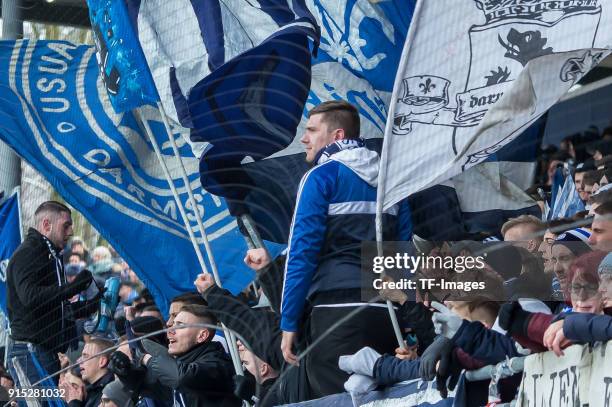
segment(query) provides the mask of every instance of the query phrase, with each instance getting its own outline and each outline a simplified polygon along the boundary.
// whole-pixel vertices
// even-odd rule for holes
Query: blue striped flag
[[[315,51],[319,40],[318,27],[304,0],[266,0],[255,2],[210,0],[206,1],[186,0],[169,2],[156,0],[144,2],[138,1],[128,3],[131,20],[165,110],[174,121],[191,130],[191,140],[208,143],[201,162],[202,186],[211,193],[233,198],[244,198],[244,189],[238,187],[233,179],[228,182],[222,171],[233,170],[232,177],[238,177],[241,183],[250,184],[249,176],[239,168],[244,158],[258,160],[284,148],[291,142],[298,126],[310,86],[311,74],[311,51]]]
[[[572,176],[569,173],[565,178],[559,192],[556,195],[554,205],[550,214],[550,219],[568,218],[571,217],[577,213],[585,210],[585,206],[581,199],[577,190]]]
[[[108,92],[110,101],[116,111],[121,112],[128,111],[146,104],[153,104],[160,100],[149,71],[143,54],[130,21],[127,7],[123,0],[88,0],[89,15],[91,23],[93,36],[97,50],[97,58],[101,76]]]
[[[21,242],[20,210],[19,209],[19,195],[16,193],[5,199],[0,206],[0,311],[7,315],[6,302],[6,270],[10,259],[13,253]]]
[[[172,296],[194,290],[193,281],[201,269],[171,191],[140,122],[130,112],[116,113],[110,103],[107,92],[98,70],[94,46],[77,46],[67,42],[18,40],[0,42],[0,85],[3,90],[0,108],[0,137],[47,179],[67,202],[81,212],[130,265],[150,290],[164,313]],[[199,183],[198,163],[179,128],[175,128],[172,137],[176,138],[197,200],[197,213],[202,216],[224,287],[237,294],[253,279],[255,274],[241,262],[247,248],[234,220],[229,214],[224,200],[201,189]],[[182,202],[188,208],[186,189],[176,165],[172,165],[173,155],[169,140],[156,108],[144,107],[141,112],[149,123],[170,168],[171,175]],[[189,222],[198,242],[203,243],[194,215],[189,213]]]

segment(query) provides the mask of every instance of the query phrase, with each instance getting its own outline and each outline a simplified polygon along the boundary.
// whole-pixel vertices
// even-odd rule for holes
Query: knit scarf
[[[60,258],[60,253],[57,252],[51,242],[47,237],[43,235],[42,237],[48,247],[50,253],[49,258],[53,258],[55,263],[56,274],[58,282],[58,286],[61,287],[66,284],[65,274],[63,270],[63,264]],[[61,332],[64,336],[65,324],[65,300],[61,300],[61,314],[62,312],[61,321]]]
[[[332,155],[339,152],[343,150],[348,150],[365,146],[365,141],[360,138],[355,139],[345,139],[334,142],[328,145],[321,150],[317,155],[315,162],[319,164],[329,161]]]

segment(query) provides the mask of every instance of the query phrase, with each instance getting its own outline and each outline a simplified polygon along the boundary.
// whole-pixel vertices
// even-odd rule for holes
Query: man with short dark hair
[[[600,188],[596,194],[591,195],[589,202],[590,207],[589,211],[589,215],[593,216],[595,214],[595,210],[601,205],[607,202],[612,202],[612,187],[605,186],[605,187]]]
[[[171,301],[169,309],[169,314],[168,319],[166,322],[166,326],[169,328],[173,327],[174,319],[185,305],[191,304],[206,305],[206,302],[198,292],[187,292],[174,297]]]
[[[171,301],[169,309],[169,316],[166,325],[169,328],[173,327],[174,319],[182,309],[186,305],[196,305],[207,306],[206,302],[201,295],[197,292],[187,292],[174,297]],[[218,334],[214,334],[213,341],[221,343],[226,352],[228,352],[228,345],[226,339],[222,336]]]
[[[96,407],[99,405],[103,390],[106,385],[114,380],[114,376],[108,368],[110,354],[98,354],[107,350],[115,345],[111,341],[101,338],[93,338],[86,342],[81,355],[78,361],[82,379],[87,384],[83,392],[77,395],[73,395],[67,399],[69,407]]]
[[[360,119],[357,109],[349,103],[342,101],[329,101],[321,104],[312,109],[308,115],[309,119],[306,126],[306,131],[301,140],[305,147],[306,153],[306,161],[309,163],[315,163],[316,156],[328,145],[333,142],[343,140],[359,140],[360,132]]]
[[[4,370],[0,369],[0,386],[1,386],[7,389],[11,388],[14,386],[14,382],[10,374]]]
[[[305,360],[309,383],[315,398],[343,391],[343,385],[348,376],[338,368],[338,359],[340,355],[353,353],[365,346],[371,346],[382,353],[393,351],[397,346],[387,311],[383,304],[370,304],[361,297],[361,242],[375,240],[376,187],[378,180],[379,158],[377,153],[366,148],[364,140],[360,138],[359,114],[354,106],[344,101],[323,102],[311,110],[304,135],[301,140],[306,152],[306,161],[315,166],[302,177],[298,193],[290,232],[281,310],[282,352],[287,363],[298,364],[298,359],[293,348],[300,335],[308,345],[323,337],[315,349],[311,350]],[[383,213],[384,240],[409,240],[411,236],[409,210],[404,202]],[[325,335],[326,329],[361,306],[362,310],[335,328],[333,335]]]
[[[35,367],[33,356],[42,367],[45,373],[51,374],[59,370],[58,352],[64,353],[76,334],[74,319],[85,317],[97,310],[98,301],[69,303],[69,299],[89,286],[92,281],[92,274],[86,270],[81,271],[71,283],[67,283],[61,253],[73,231],[70,209],[59,202],[49,201],[40,205],[35,213],[35,228],[30,228],[24,241],[17,249],[10,260],[7,270],[7,306],[11,329],[11,338],[8,365],[14,378],[19,378],[13,365],[15,359],[31,383],[38,381],[44,373]]]
[[[188,304],[183,306],[181,310],[175,319],[173,326],[168,332],[168,340],[169,344],[168,349],[170,355],[179,356],[189,351],[197,344],[210,342],[214,336],[216,331],[214,327],[218,322],[215,316],[202,305]],[[194,326],[196,325],[207,325],[205,326]],[[180,329],[185,326],[190,327]]]
[[[137,363],[146,369],[145,390],[153,383],[162,384],[173,390],[174,406],[186,407],[231,406],[240,406],[241,402],[233,393],[233,378],[234,374],[232,362],[220,343],[211,341],[215,334],[216,317],[203,306],[189,304],[184,306],[176,316],[172,327],[167,334],[169,345],[167,350],[162,346],[145,339],[143,345],[146,353],[137,355]],[[114,365],[126,364],[124,353],[116,352],[112,358]],[[129,386],[125,377],[119,376],[122,381]]]
[[[606,202],[597,207],[591,228],[591,234],[587,242],[595,249],[610,252],[612,251],[612,202]]]
[[[593,189],[594,185],[598,184],[604,174],[604,172],[600,170],[594,170],[592,171],[587,171],[584,175],[582,181],[582,185],[580,194],[580,198],[586,203],[594,192]]]
[[[249,401],[255,396],[257,401],[256,407],[273,406],[282,404],[279,392],[281,386],[275,385],[277,379],[279,374],[271,365],[259,358],[256,354],[252,352],[241,343],[239,343],[239,352],[241,361],[244,367],[253,377],[255,382],[260,386],[259,393],[255,394],[255,389],[248,389],[254,391],[245,391],[244,387],[250,386],[238,386],[238,390],[243,390],[242,399]],[[240,376],[240,380],[247,381],[246,376]]]
[[[163,318],[161,312],[157,306],[155,305],[148,305],[143,308],[141,313],[140,314],[141,317],[146,317],[148,316],[157,318],[161,321],[163,321]]]
[[[585,173],[595,168],[591,165],[593,164],[589,165],[584,163],[581,163],[577,165],[577,166],[574,173],[574,181],[576,190],[579,194],[582,190],[582,181],[584,177]]]

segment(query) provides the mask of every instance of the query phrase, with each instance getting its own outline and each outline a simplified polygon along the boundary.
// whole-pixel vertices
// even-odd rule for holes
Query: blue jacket
[[[607,341],[612,339],[612,317],[607,315],[599,315],[583,313],[570,313],[565,318],[563,326],[563,331],[566,338],[575,342],[586,342]]]
[[[496,364],[506,359],[506,356],[510,357],[523,356],[517,352],[515,343],[513,339],[498,332],[487,328],[479,322],[475,321],[469,322],[464,320],[460,328],[452,339],[455,345],[460,348],[472,357],[488,364]]]
[[[375,221],[376,191],[379,162],[378,154],[364,147],[338,151],[327,161],[314,167],[303,176],[298,191],[295,210],[290,232],[281,309],[281,330],[296,332],[306,301],[316,293],[333,290],[356,289],[361,288],[361,241],[375,241]],[[387,211],[383,218],[385,240],[409,240],[411,236],[411,226],[408,205],[404,202]]]
[[[420,366],[420,359],[412,360],[403,360],[391,355],[382,355],[375,363],[373,370],[373,377],[377,385],[388,386],[404,381],[416,379],[420,378],[419,370]]]

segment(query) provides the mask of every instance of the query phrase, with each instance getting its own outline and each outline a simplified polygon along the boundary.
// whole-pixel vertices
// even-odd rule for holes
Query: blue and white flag
[[[465,381],[462,377],[454,391],[450,391],[447,398],[442,398],[436,387],[436,381],[426,382],[419,379],[398,383],[393,386],[385,387],[379,390],[355,394],[343,393],[332,395],[318,399],[286,405],[288,407],[341,407],[366,406],[389,407],[403,406],[420,407],[461,407],[465,406],[464,395],[465,392],[463,388]],[[456,398],[455,395],[460,395],[462,398]]]
[[[257,108],[244,104],[255,103],[265,90],[261,86],[271,86],[281,93],[285,91],[278,85],[294,86],[286,75],[295,75],[295,81],[310,77],[310,49],[304,44],[309,36],[318,42],[318,29],[311,14],[302,0],[265,0],[250,2],[239,0],[209,0],[205,2],[192,0],[147,0],[128,2],[129,14],[163,105],[169,116],[186,127],[195,127],[189,110],[198,106],[187,107],[188,99],[192,99],[194,87],[203,88],[210,86],[211,93],[226,81],[236,83],[236,88],[247,92],[239,102],[248,108]],[[227,105],[227,99],[218,99],[219,108],[234,108],[232,104]],[[244,86],[244,79],[254,80],[256,86],[250,88]],[[271,48],[266,47],[274,38],[281,39]],[[272,106],[283,107],[273,100],[265,100]],[[236,70],[224,64],[236,65],[237,60],[239,66]],[[196,105],[198,100],[189,100],[190,105]],[[227,77],[228,69],[233,75]],[[305,56],[305,65],[300,65]],[[257,50],[262,44],[265,49]],[[222,67],[225,71],[216,73]],[[279,78],[269,78],[278,74]],[[299,60],[291,61],[295,56]],[[222,109],[219,114],[226,114]],[[293,37],[300,34],[300,38]]]
[[[111,105],[97,66],[95,48],[91,46],[76,46],[67,42],[19,40],[0,42],[0,85],[3,89],[0,107],[0,137],[47,179],[66,201],[84,215],[132,267],[150,290],[161,309],[165,312],[170,298],[180,293],[194,290],[193,281],[201,269],[171,191],[156,158],[152,147],[140,124],[131,113],[116,113]],[[174,133],[198,204],[197,211],[201,216],[208,235],[224,287],[236,294],[253,279],[254,275],[241,261],[247,248],[223,200],[202,190],[199,185],[198,162],[179,133]],[[177,165],[172,165],[174,159],[168,138],[156,109],[146,108],[141,111],[150,124],[169,166],[172,178],[186,207],[190,207]],[[198,242],[202,242],[195,218],[191,212],[188,216]]]
[[[128,111],[146,104],[156,103],[159,99],[143,54],[130,21],[127,7],[123,0],[88,0],[89,15],[91,23],[93,36],[97,50],[97,58],[101,76],[108,92],[110,101],[117,112]]]
[[[550,219],[566,218],[571,217],[577,213],[585,210],[585,206],[581,199],[577,190],[572,176],[569,173],[565,178],[563,186],[557,195],[550,215]]]
[[[361,137],[366,139],[383,137],[395,76],[401,57],[401,46],[405,41],[416,5],[416,0],[374,2],[369,0],[308,0],[307,3],[321,29],[321,41],[317,57],[313,59],[312,84],[305,112],[320,103],[331,100],[345,100],[357,106],[361,119]],[[298,134],[292,145],[294,152],[302,152]],[[303,119],[301,126],[306,125]]]
[[[132,22],[165,110],[174,121],[191,130],[191,141],[209,143],[202,155],[201,179],[203,187],[211,193],[238,199],[244,198],[247,191],[239,185],[252,183],[241,169],[241,163],[244,158],[259,160],[285,148],[292,140],[299,122],[310,87],[311,50],[309,39],[315,42],[312,50],[316,52],[319,39],[318,27],[303,0],[286,0],[247,2],[242,0],[174,1],[149,0],[129,3]],[[232,170],[229,178],[222,172]]]
[[[382,173],[387,175],[384,184],[384,210],[410,195],[445,181],[482,162],[516,138],[555,103],[588,72],[611,53],[612,43],[612,2],[599,0],[559,2],[544,0],[456,0],[452,1],[420,1],[404,49],[394,88],[381,164]]]
[[[552,188],[556,188],[556,192],[554,195],[554,199],[551,198],[552,206],[551,219],[556,219],[564,216],[560,216],[561,212],[566,212],[561,208],[566,202],[569,198],[570,194],[570,190],[567,186],[568,180],[572,178],[564,172],[562,168],[558,168],[555,172],[554,180],[560,184],[556,185],[554,181],[552,187]]]
[[[408,199],[410,205],[415,234],[424,239],[437,241],[444,240],[463,240],[478,237],[483,234],[501,237],[500,230],[504,222],[511,218],[526,214],[541,217],[541,212],[536,202],[523,191],[532,185],[535,175],[537,151],[542,139],[545,126],[545,118],[540,118],[516,139],[494,154],[490,155],[486,161],[477,165],[449,180],[411,195]]]
[[[554,172],[552,180],[550,201],[551,215],[555,205],[558,200],[558,195],[561,193],[565,180],[564,172],[562,167],[557,167]]]
[[[361,119],[361,136],[367,140],[369,146],[379,147],[382,138],[396,70],[401,56],[401,44],[404,43],[416,1],[408,0],[402,2],[359,0],[305,0],[306,4],[320,29],[320,43],[317,55],[311,59],[312,80],[298,130],[287,140],[267,144],[277,150],[265,159],[258,160],[272,150],[264,151],[248,137],[227,139],[230,148],[238,142],[243,155],[247,156],[237,168],[220,168],[202,167],[207,172],[216,171],[217,176],[225,176],[236,184],[245,185],[240,177],[246,172],[249,192],[244,201],[259,227],[262,236],[270,240],[286,243],[299,181],[309,167],[304,161],[304,149],[299,141],[304,131],[307,111],[322,102],[332,100],[346,100],[357,106]],[[260,0],[261,5],[269,3]]]
[[[7,315],[6,302],[6,271],[10,259],[13,253],[18,247],[22,240],[20,222],[19,197],[17,192],[4,201],[0,206],[0,311]]]
[[[544,208],[541,219],[544,221],[547,221],[551,212],[551,209],[549,203],[545,199],[544,204]]]

